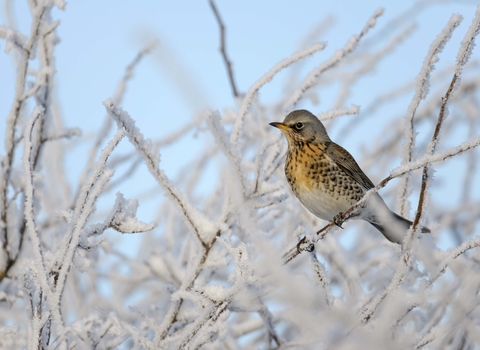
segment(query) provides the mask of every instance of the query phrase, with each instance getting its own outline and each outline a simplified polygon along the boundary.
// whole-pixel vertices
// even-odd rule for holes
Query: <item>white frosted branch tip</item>
[[[336,50],[334,54],[331,57],[309,73],[300,86],[294,91],[289,99],[284,106],[284,110],[288,111],[293,109],[300,99],[302,95],[316,83],[320,75],[326,71],[336,66],[342,59],[355,50],[359,43],[361,38],[366,35],[371,28],[376,24],[376,20],[383,12],[383,8],[378,8],[369,19],[363,29],[359,34],[352,35],[342,49]]]
[[[348,109],[348,107],[336,109],[330,111],[324,112],[318,115],[318,118],[323,121],[325,120],[332,119],[339,116],[351,115],[355,115],[359,113],[360,111],[360,106],[352,104]]]
[[[462,67],[468,62],[471,56],[473,49],[475,46],[475,39],[478,35],[480,30],[480,5],[478,5],[475,15],[469,28],[463,39],[458,52],[456,61],[457,59],[456,71],[457,75],[460,75]]]
[[[126,200],[121,193],[117,193],[117,198],[113,209],[110,215],[106,220],[105,226],[111,225],[116,231],[123,233],[137,233],[146,232],[151,230],[155,228],[155,224],[152,223],[148,224],[141,221],[136,218],[138,208],[139,204],[137,200]]]
[[[385,8],[381,7],[379,7],[375,12],[374,16],[377,17],[381,16],[381,14],[382,16],[385,10]]]
[[[277,73],[286,68],[295,62],[310,56],[319,51],[323,50],[328,45],[324,42],[320,43],[316,43],[308,48],[280,61],[280,62],[275,65],[265,74],[250,87],[245,96],[237,117],[233,132],[230,139],[232,144],[236,145],[242,129],[244,119],[247,113],[249,108],[253,101],[255,96],[261,87],[273,79],[273,78]]]

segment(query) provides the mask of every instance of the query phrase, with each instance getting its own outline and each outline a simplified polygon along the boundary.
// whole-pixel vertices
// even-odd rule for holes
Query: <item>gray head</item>
[[[276,122],[269,124],[282,130],[289,142],[295,140],[307,142],[319,143],[331,141],[324,126],[318,118],[307,110],[295,110],[287,115],[282,123]]]

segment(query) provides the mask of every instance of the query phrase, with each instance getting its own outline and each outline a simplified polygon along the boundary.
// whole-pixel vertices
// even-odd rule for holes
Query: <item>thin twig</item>
[[[451,37],[454,30],[458,27],[462,19],[459,15],[452,15],[450,19],[438,37],[434,40],[430,46],[429,51],[424,61],[416,80],[417,82],[415,92],[407,111],[406,121],[407,125],[405,129],[405,143],[402,158],[402,164],[408,163],[412,160],[412,156],[415,139],[414,120],[416,112],[421,100],[426,98],[429,92],[430,78],[431,72],[434,68],[440,54]],[[406,207],[406,203],[405,198],[407,193],[409,178],[409,174],[406,174],[401,180],[399,187],[399,211],[400,215],[405,215]]]
[[[117,86],[112,100],[117,104],[121,104],[123,100],[129,81],[132,79],[135,70],[143,58],[151,52],[156,47],[156,42],[152,42],[139,51],[131,62],[126,66],[124,74]],[[107,114],[103,124],[89,152],[89,154],[86,167],[80,176],[78,189],[80,190],[87,179],[95,164],[95,157],[99,148],[109,134],[113,121]],[[72,209],[80,193],[78,191],[73,198],[71,205]]]
[[[46,7],[42,6],[37,9],[33,19],[30,36],[26,45],[20,51],[20,59],[17,67],[17,71],[14,101],[7,119],[5,138],[6,159],[2,161],[0,181],[0,238],[3,242],[2,248],[7,256],[7,260],[11,259],[10,254],[7,248],[9,244],[7,230],[9,226],[9,218],[7,209],[8,195],[8,190],[16,147],[15,138],[15,133],[21,109],[24,101],[21,98],[24,93],[27,72],[30,58],[33,54],[33,50],[38,39],[39,34],[39,30]],[[6,275],[8,271],[0,271],[0,281]],[[7,265],[13,265],[13,262]]]
[[[326,61],[310,72],[301,85],[292,95],[288,101],[284,104],[284,110],[290,110],[294,108],[304,93],[314,85],[321,74],[334,67],[343,59],[357,48],[360,41],[369,31],[369,30],[375,26],[377,20],[383,13],[383,8],[378,8],[369,19],[359,34],[352,36],[347,42],[343,48],[338,50]]]
[[[232,68],[232,64],[226,52],[225,28],[224,24],[213,0],[210,0],[209,2],[220,28],[220,49],[225,65],[227,69],[229,80],[233,94],[236,98],[239,95],[237,90],[235,81]]]

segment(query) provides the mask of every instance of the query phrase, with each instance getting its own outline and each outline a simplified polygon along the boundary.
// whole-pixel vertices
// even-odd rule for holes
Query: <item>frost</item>
[[[478,5],[475,15],[469,28],[462,42],[459,50],[457,55],[457,59],[456,74],[459,75],[461,74],[461,71],[470,58],[473,50],[475,46],[475,40],[479,33],[480,29],[480,5]]]
[[[153,142],[149,139],[145,140],[139,130],[135,127],[135,123],[131,117],[124,111],[116,107],[114,103],[110,100],[105,100],[104,105],[109,113],[116,121],[119,127],[125,129],[130,141],[138,150],[143,157],[151,173],[170,198],[177,204],[179,209],[182,213],[186,221],[197,235],[200,241],[203,242],[211,240],[219,229],[218,224],[213,223],[189,203],[185,197],[170,181],[164,173],[159,167],[160,156],[158,151],[158,147],[154,146]]]
[[[107,215],[108,225],[120,232],[125,233],[133,233],[144,232],[152,230],[155,226],[153,223],[147,224],[140,221],[136,219],[136,215],[137,211],[139,205],[137,200],[125,200],[121,193],[117,193],[117,199],[115,203],[114,208],[108,217]]]
[[[17,48],[22,49],[26,46],[27,40],[27,38],[19,32],[6,27],[0,26],[0,38],[2,38],[6,40],[7,41],[7,45],[5,47],[5,54],[9,54],[12,48]]]
[[[321,34],[317,28],[298,46],[302,50],[282,60],[234,98],[235,105],[198,111],[188,122],[158,139],[147,139],[136,123],[136,116],[120,108],[136,70],[155,45],[150,43],[126,61],[111,99],[106,100],[103,126],[84,135],[60,114],[56,62],[59,24],[53,7],[66,8],[63,0],[41,0],[29,3],[31,23],[26,37],[12,28],[0,27],[0,38],[14,57],[16,77],[10,109],[6,117],[4,150],[0,157],[0,305],[0,348],[53,349],[357,349],[359,342],[367,349],[413,349],[474,348],[478,345],[479,295],[478,225],[480,214],[478,145],[480,67],[474,60],[474,44],[479,32],[479,8],[461,44],[451,34],[460,24],[460,15],[453,15],[431,45],[411,54],[425,59],[416,77],[406,77],[404,85],[389,80],[390,89],[384,88],[392,70],[403,66],[403,41],[418,34],[412,21],[420,11],[431,11],[433,2],[418,2],[408,11],[377,22],[384,9],[376,10],[348,40],[326,57],[316,56],[314,66],[304,59],[324,49],[325,43],[314,44]],[[311,111],[324,121],[332,139],[353,153],[360,167],[377,185],[331,223],[314,216],[296,199],[284,175],[287,144],[282,133],[267,124],[284,119],[286,110],[306,101],[323,105]],[[403,245],[390,243],[365,222],[352,220],[366,202],[374,203],[378,190],[389,207],[394,200],[412,223]],[[161,153],[166,146],[180,147],[191,134],[196,156],[176,175],[163,168]],[[266,102],[257,95],[268,82],[277,93]],[[447,42],[458,49],[457,62],[442,51]],[[146,175],[154,178],[152,187],[139,192]],[[285,68],[290,73],[285,82],[274,77]],[[148,207],[152,223],[141,221]],[[359,91],[368,96],[359,108]],[[431,234],[420,234],[421,226],[429,226]],[[67,168],[73,156],[77,173]],[[399,193],[396,197],[397,179],[402,176]],[[80,144],[87,152],[72,152]],[[316,169],[310,169],[310,176],[318,175]],[[230,83],[235,84],[235,68]]]
[[[336,109],[326,112],[321,113],[318,117],[322,121],[335,118],[335,117],[347,115],[355,115],[359,113],[360,111],[360,106],[359,106],[352,104],[353,105],[349,108],[342,108]]]
[[[430,46],[427,55],[424,60],[420,71],[416,79],[415,94],[410,102],[405,119],[405,140],[402,158],[402,165],[412,160],[412,155],[414,144],[414,117],[421,100],[425,99],[429,93],[430,79],[431,73],[435,68],[435,64],[439,59],[439,55],[443,50],[446,44],[450,39],[454,30],[461,24],[462,17],[454,14],[450,18],[448,22]],[[407,199],[407,190],[409,178],[409,173],[402,178],[399,191],[398,201],[401,215],[405,215]]]
[[[349,38],[343,49],[336,50],[332,57],[313,70],[309,73],[300,87],[296,90],[285,104],[283,109],[290,112],[298,102],[304,93],[314,85],[321,74],[337,65],[345,57],[355,50],[363,36],[367,34],[370,29],[376,24],[376,19],[383,14],[383,9],[379,8],[375,12],[364,27],[359,35],[354,35]]]
[[[273,79],[274,76],[281,70],[286,68],[297,61],[312,55],[317,52],[325,49],[327,43],[317,43],[308,48],[285,59],[279,62],[255,83],[250,88],[244,98],[237,117],[232,135],[230,139],[233,144],[236,145],[239,137],[240,137],[243,121],[254,98],[261,87]]]

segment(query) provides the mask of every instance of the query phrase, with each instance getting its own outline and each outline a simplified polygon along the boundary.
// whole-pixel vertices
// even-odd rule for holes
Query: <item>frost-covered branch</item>
[[[237,145],[238,140],[241,135],[243,125],[243,121],[254,99],[260,88],[273,79],[273,78],[277,73],[291,65],[297,61],[301,60],[325,49],[327,43],[317,43],[308,48],[293,55],[281,61],[274,66],[269,71],[253,84],[247,92],[240,107],[233,131],[230,139],[233,145]]]
[[[331,58],[323,63],[317,68],[309,73],[300,87],[296,90],[285,104],[284,106],[284,110],[292,110],[305,92],[315,84],[319,76],[326,71],[336,66],[339,62],[356,49],[360,41],[376,24],[377,19],[384,13],[384,9],[379,7],[369,19],[366,24],[358,35],[354,35],[350,38],[342,49],[337,50]]]
[[[28,37],[15,28],[12,14],[6,16],[8,27],[0,26],[0,38],[17,60],[18,73],[5,129],[6,150],[0,156],[1,173],[0,188],[0,347],[35,349],[111,349],[115,348],[152,349],[284,349],[297,348],[354,349],[359,341],[368,349],[453,348],[474,348],[478,342],[480,262],[475,253],[480,244],[478,235],[480,199],[478,192],[480,129],[480,66],[475,58],[474,41],[479,29],[479,9],[462,42],[450,34],[460,21],[456,14],[431,45],[405,53],[404,40],[423,35],[428,23],[415,27],[419,10],[433,15],[432,6],[438,1],[423,1],[383,25],[375,23],[382,12],[377,10],[362,30],[331,56],[307,69],[312,62],[302,59],[322,50],[326,44],[314,44],[332,20],[321,21],[298,46],[301,51],[275,65],[234,100],[238,105],[221,105],[192,113],[191,119],[157,139],[146,139],[132,117],[120,107],[136,68],[154,45],[144,47],[126,68],[112,99],[105,101],[106,122],[81,130],[75,127],[81,115],[59,113],[60,67],[56,65],[59,22],[51,6],[65,6],[61,0],[28,2],[33,26]],[[359,202],[327,224],[306,210],[291,192],[283,170],[288,145],[282,134],[267,125],[284,118],[283,107],[291,108],[300,102],[323,120],[332,138],[351,152],[365,173],[377,184]],[[366,222],[352,220],[367,199],[382,189],[381,196],[389,206],[396,200],[405,204],[402,214],[414,222],[403,247],[388,241]],[[230,66],[224,43],[226,26],[210,2],[218,23],[224,64]],[[416,59],[426,56],[420,72],[411,72],[404,59]],[[267,82],[275,92],[265,100],[256,97]],[[407,210],[412,194],[418,199],[416,215]],[[422,222],[427,221],[432,234],[415,234]],[[181,157],[180,169],[176,172],[167,166]],[[458,40],[460,51],[450,56],[448,49]],[[202,67],[222,70],[234,87],[233,74],[218,67]],[[402,65],[402,83],[392,74]],[[104,79],[100,70],[92,79]],[[160,152],[170,159],[160,162]],[[221,12],[228,18],[228,5]],[[62,42],[71,40],[63,33]],[[120,142],[126,135],[130,143]],[[423,181],[415,175],[424,173]]]
[[[404,139],[405,137],[402,160],[402,164],[412,161],[412,154],[414,143],[414,117],[421,100],[425,99],[429,93],[430,77],[431,73],[439,59],[438,55],[442,52],[446,44],[450,39],[454,30],[458,27],[462,20],[462,16],[452,15],[448,22],[442,31],[432,43],[424,60],[419,74],[416,79],[415,95],[413,97],[408,108],[405,120],[406,125]],[[406,207],[406,202],[405,198],[409,179],[409,175],[407,173],[402,179],[399,188],[399,211],[400,215],[405,215]]]
[[[120,104],[124,97],[127,87],[128,82],[132,79],[135,69],[144,57],[154,49],[157,43],[156,42],[152,42],[137,53],[135,57],[127,66],[124,74],[117,86],[113,99],[114,103]],[[102,126],[101,130],[97,135],[96,139],[90,150],[87,164],[79,180],[80,187],[81,187],[91,172],[94,165],[95,158],[98,149],[105,140],[112,126],[113,120],[107,115]]]
[[[160,157],[158,150],[149,139],[145,140],[139,130],[135,127],[135,123],[126,112],[116,107],[112,100],[108,100],[103,103],[109,114],[117,123],[119,127],[125,130],[130,141],[137,149],[141,154],[149,170],[159,184],[178,206],[181,212],[195,233],[199,241],[205,249],[213,234],[218,231],[215,228],[199,211],[194,208],[174,186],[159,167]]]

